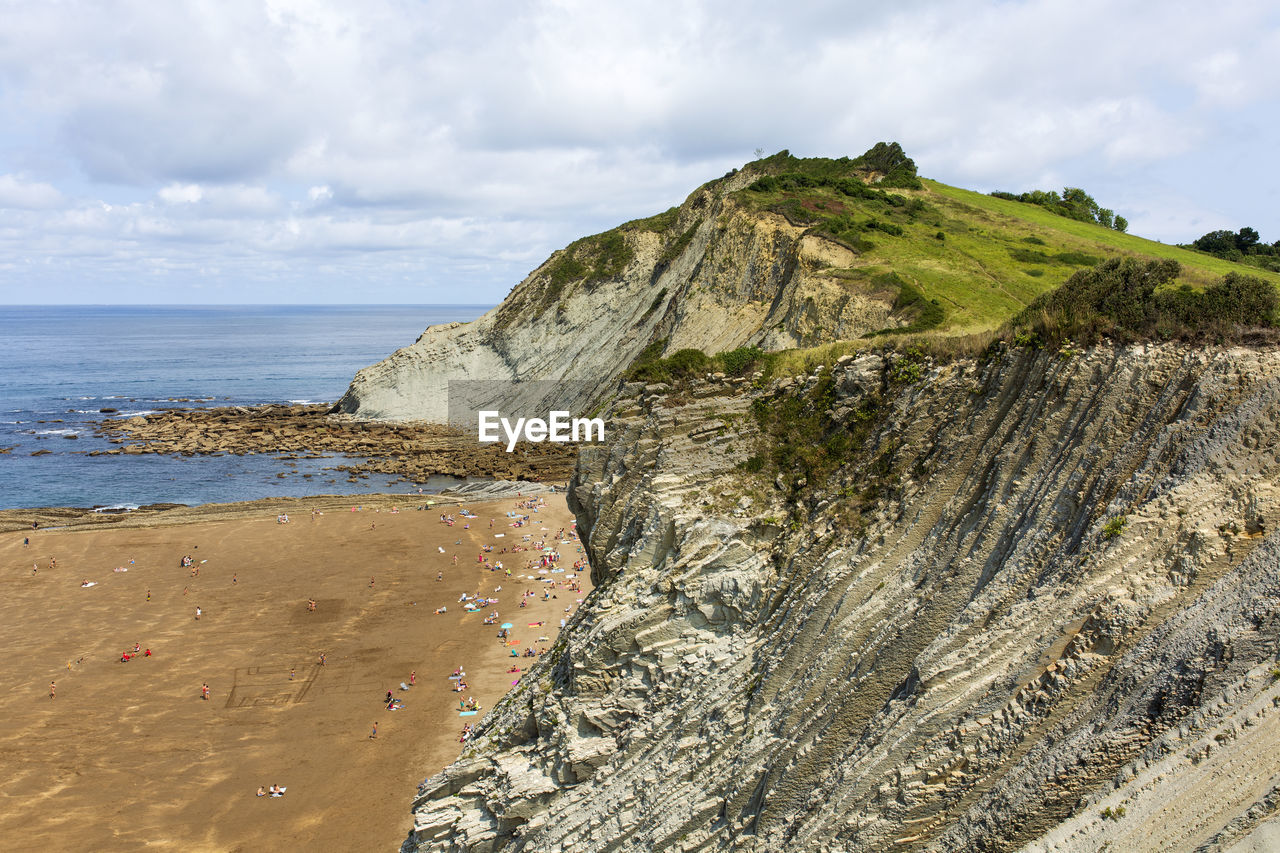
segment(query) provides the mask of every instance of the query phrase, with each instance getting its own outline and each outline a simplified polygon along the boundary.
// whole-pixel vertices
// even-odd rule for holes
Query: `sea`
[[[94,435],[93,423],[175,408],[250,406],[271,403],[333,403],[344,393],[356,371],[413,342],[428,325],[477,319],[490,305],[324,306],[0,306],[0,509],[65,506],[121,510],[156,503],[194,504],[306,495],[435,492],[457,483],[447,477],[414,484],[375,474],[354,484],[333,467],[361,457],[283,460],[271,454],[207,456],[139,455],[89,456],[90,452],[121,446]]]

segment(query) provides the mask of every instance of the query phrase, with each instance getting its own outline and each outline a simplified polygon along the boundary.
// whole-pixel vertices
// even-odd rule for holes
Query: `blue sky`
[[[1012,2],[573,2],[238,2],[0,2],[0,303],[495,303],[551,252],[576,238],[677,204],[696,186],[752,159],[755,148],[807,156],[857,155],[879,140],[899,140],[927,177],[982,191],[1081,186],[1129,220],[1132,234],[1183,243],[1211,229],[1253,226],[1269,243],[1280,239],[1280,2],[1161,3],[1084,0]]]

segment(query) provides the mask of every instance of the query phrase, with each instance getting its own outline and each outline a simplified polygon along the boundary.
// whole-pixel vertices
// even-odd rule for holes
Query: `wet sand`
[[[533,551],[499,554],[525,536],[573,529],[562,495],[552,495],[526,528],[508,527],[515,499],[465,505],[480,517],[448,527],[438,522],[445,505],[419,511],[411,498],[304,499],[192,510],[187,520],[155,520],[148,526],[103,525],[0,533],[0,720],[0,836],[5,850],[264,850],[302,847],[326,850],[395,850],[411,828],[409,808],[417,784],[457,757],[462,724],[484,716],[460,718],[449,674],[462,665],[473,694],[486,710],[511,686],[510,665],[529,666],[530,658],[513,659],[482,616],[496,608],[523,649],[542,635],[554,639],[561,619],[588,590],[586,574],[582,593],[554,589],[555,599],[519,608],[521,591],[551,586],[524,578]],[[497,595],[499,604],[466,614],[457,600],[462,592]],[[487,542],[514,576],[481,568],[475,558]],[[581,555],[577,540],[558,547],[565,578]],[[121,663],[121,652],[136,643],[154,654]],[[283,798],[254,797],[258,786],[286,785]],[[388,689],[406,702],[403,710],[384,710]],[[182,555],[192,555],[200,576],[179,565]],[[398,688],[416,670],[418,683],[406,692]],[[277,504],[291,515],[289,524],[277,524]],[[325,507],[313,521],[310,506]]]

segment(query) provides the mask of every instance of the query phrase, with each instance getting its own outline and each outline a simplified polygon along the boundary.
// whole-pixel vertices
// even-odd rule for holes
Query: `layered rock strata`
[[[619,269],[595,274],[584,269],[596,256],[591,237],[556,253],[515,287],[503,303],[472,323],[432,326],[413,344],[360,371],[334,410],[366,419],[449,421],[449,381],[492,381],[475,402],[502,412],[532,416],[546,412],[550,403],[578,414],[587,411],[649,344],[662,340],[665,353],[693,347],[712,354],[745,345],[782,349],[850,338],[901,323],[889,316],[897,292],[881,292],[868,284],[836,275],[856,262],[857,253],[844,244],[820,236],[778,214],[752,210],[732,197],[761,175],[747,168],[701,187],[660,227],[633,222],[616,230],[614,247],[627,262]],[[548,395],[538,381],[567,382]],[[566,281],[569,269],[584,271]]]
[[[546,659],[483,720],[461,759],[420,787],[405,851],[709,850],[972,850],[1221,849],[1267,831],[1280,799],[1280,538],[1280,353],[1134,346],[1074,352],[1012,351],[985,361],[964,360],[903,371],[897,357],[866,356],[837,365],[830,428],[860,428],[861,443],[828,483],[799,483],[792,471],[749,473],[769,451],[751,413],[820,387],[824,371],[764,388],[706,381],[681,390],[628,388],[611,413],[611,442],[582,451],[570,497],[591,556],[595,589]],[[855,422],[877,400],[874,428]]]

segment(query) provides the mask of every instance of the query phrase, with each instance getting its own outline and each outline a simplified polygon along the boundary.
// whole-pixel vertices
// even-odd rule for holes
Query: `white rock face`
[[[1083,850],[1254,849],[1272,835],[1280,790],[1280,679],[1280,353],[1266,349],[1096,348],[1079,355],[1015,350],[982,362],[924,363],[918,383],[893,382],[896,355],[846,359],[837,365],[829,418],[859,438],[829,481],[796,487],[801,470],[745,472],[760,447],[751,404],[822,390],[822,377],[799,377],[758,391],[727,382],[700,382],[676,395],[656,390],[614,402],[611,442],[583,450],[570,497],[590,552],[595,588],[554,649],[480,724],[462,759],[420,787],[405,851],[651,851]]]
[[[620,272],[602,277],[588,275],[557,284],[557,271],[570,259],[590,266],[598,253],[591,237],[555,254],[514,289],[503,304],[472,323],[429,327],[416,342],[358,373],[335,410],[367,419],[447,421],[449,380],[574,380],[585,384],[568,392],[574,408],[583,409],[607,392],[640,352],[656,340],[666,340],[666,353],[692,347],[711,354],[750,344],[773,350],[857,337],[865,332],[899,324],[889,317],[892,298],[830,273],[857,261],[855,253],[842,245],[808,234],[779,215],[752,211],[730,196],[757,177],[744,170],[696,190],[661,234],[633,224],[618,231],[630,258]],[[495,386],[490,404],[501,412],[528,412],[542,409],[535,390]]]

